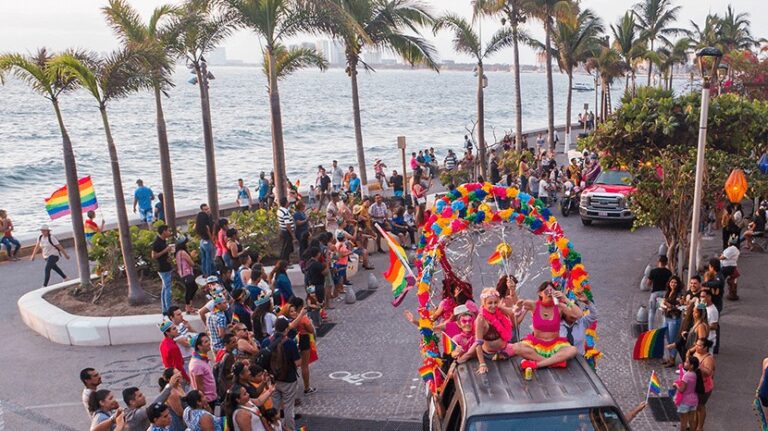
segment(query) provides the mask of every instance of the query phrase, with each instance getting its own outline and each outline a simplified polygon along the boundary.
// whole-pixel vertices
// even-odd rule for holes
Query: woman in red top
[[[310,386],[310,375],[309,366],[311,361],[312,345],[312,340],[315,334],[315,329],[310,318],[306,314],[301,312],[304,308],[305,302],[301,297],[294,296],[289,301],[290,307],[287,314],[290,319],[297,322],[296,327],[298,331],[299,342],[298,345],[300,353],[301,363],[301,374],[304,386],[304,394],[312,394],[317,389]]]
[[[533,332],[517,344],[517,353],[525,359],[521,363],[521,368],[566,367],[568,359],[575,357],[578,352],[577,348],[569,344],[567,339],[559,336],[561,314],[568,316],[572,322],[582,316],[582,310],[571,301],[567,300],[564,294],[556,289],[552,282],[548,281],[541,284],[538,289],[539,298],[537,301],[527,300],[519,300],[517,306],[532,312],[532,320]]]

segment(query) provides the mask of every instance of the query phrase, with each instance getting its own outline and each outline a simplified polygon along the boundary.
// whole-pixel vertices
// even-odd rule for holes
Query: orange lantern
[[[744,172],[740,169],[734,169],[729,176],[725,184],[725,191],[731,203],[740,203],[746,193],[748,186]]]

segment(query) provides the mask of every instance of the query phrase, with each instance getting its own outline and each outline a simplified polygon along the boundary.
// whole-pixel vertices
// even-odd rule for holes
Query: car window
[[[512,415],[499,415],[476,417],[471,418],[468,427],[468,431],[526,431],[530,430],[543,431],[628,431],[627,427],[616,410],[609,408],[593,408],[591,409],[583,409],[529,413],[524,413]]]
[[[632,180],[631,176],[628,172],[622,171],[609,170],[607,171],[602,171],[598,177],[595,181],[595,184],[612,185],[630,185]]]

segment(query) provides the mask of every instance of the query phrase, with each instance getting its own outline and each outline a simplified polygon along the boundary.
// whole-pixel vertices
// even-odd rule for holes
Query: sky
[[[118,46],[118,42],[102,17],[100,8],[107,4],[107,0],[0,0],[0,52],[32,52],[42,46],[55,50],[77,47],[103,52],[110,51]],[[702,24],[708,12],[723,14],[728,2],[721,0],[673,0],[673,4],[682,6],[679,25],[689,29],[691,19]],[[228,58],[256,62],[260,57],[260,46],[255,35],[241,29],[224,42]],[[634,0],[581,0],[582,7],[591,8],[601,17],[606,25],[616,22],[620,16],[632,7]],[[768,37],[768,15],[757,7],[762,4],[764,8],[767,0],[731,0],[736,12],[749,12],[754,36]],[[452,51],[450,34],[446,32],[433,36],[430,29],[423,33],[436,47],[441,60],[453,60],[459,62],[470,62],[469,57],[458,55]],[[436,14],[451,12],[470,18],[471,10],[470,0],[422,0]],[[155,6],[163,2],[156,0],[130,0],[131,4],[146,18]],[[485,41],[501,26],[499,20],[487,18],[482,21],[482,33]],[[491,58],[490,62],[511,63],[511,49],[501,51]],[[522,48],[521,53],[521,63],[526,64],[535,64],[535,52],[529,48]],[[531,34],[543,40],[543,31],[539,22],[530,21],[525,25]],[[292,42],[313,41],[317,37],[303,36]],[[166,0],[164,2],[178,4],[181,0]]]

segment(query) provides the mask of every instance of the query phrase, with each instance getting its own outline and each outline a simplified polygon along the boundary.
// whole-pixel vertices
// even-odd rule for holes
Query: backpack
[[[47,238],[50,245],[56,247],[56,246],[52,241],[52,234],[49,233],[48,237]],[[38,238],[38,242],[41,242],[43,235],[40,235]],[[58,255],[60,256],[61,254],[57,247],[57,249],[56,250]]]
[[[224,384],[224,379],[225,375],[224,364],[228,358],[230,354],[224,350],[219,351],[224,353],[220,355],[217,354],[216,361],[213,367],[213,373],[217,388],[217,393],[222,400],[225,394],[227,389]]]
[[[256,364],[257,364],[264,369],[273,374],[274,373],[271,367],[272,357],[272,353],[283,343],[281,343],[284,339],[283,335],[279,335],[269,340],[269,343],[262,347],[257,354],[254,360]]]
[[[285,355],[285,339],[281,339],[270,358],[270,370],[276,381],[287,381],[290,367],[286,364]]]

